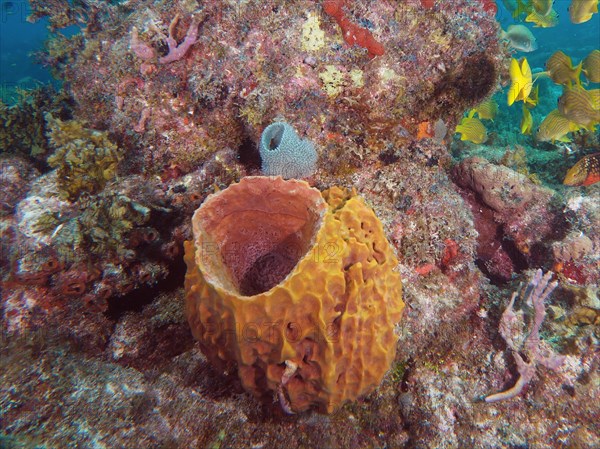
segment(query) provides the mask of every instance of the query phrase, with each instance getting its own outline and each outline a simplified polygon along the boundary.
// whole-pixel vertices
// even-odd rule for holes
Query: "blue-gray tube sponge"
[[[259,150],[262,162],[262,170],[265,175],[272,176],[281,175],[284,179],[308,177],[313,174],[316,168],[317,154],[313,144],[308,140],[300,138],[294,128],[286,122],[274,122],[264,129],[261,137]]]

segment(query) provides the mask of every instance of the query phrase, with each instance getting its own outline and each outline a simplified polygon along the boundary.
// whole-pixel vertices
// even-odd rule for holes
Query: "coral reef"
[[[497,24],[481,4],[459,0],[440,1],[434,9],[425,9],[416,2],[377,1],[328,1],[206,2],[199,5],[182,0],[168,5],[145,0],[132,5],[104,2],[76,17],[94,21],[94,32],[81,39],[54,37],[61,45],[48,44],[47,63],[55,68],[56,76],[65,81],[76,102],[76,115],[92,129],[110,129],[131,164],[158,173],[165,164],[178,164],[185,174],[221,148],[238,149],[247,138],[256,143],[263,129],[281,115],[316,146],[324,163],[328,159],[339,166],[341,154],[358,150],[364,141],[382,142],[405,128],[416,136],[419,123],[442,121],[452,130],[466,108],[477,104],[495,89],[506,56],[497,39]],[[66,12],[33,3],[33,18],[50,15],[52,23],[73,23],[60,18]]]
[[[218,366],[226,367],[236,363],[243,386],[258,396],[277,391],[283,408],[289,413],[303,411],[311,407],[330,413],[347,401],[368,393],[378,384],[390,365],[395,353],[394,324],[399,321],[404,305],[401,298],[400,276],[394,270],[397,262],[375,215],[356,194],[333,188],[321,194],[302,182],[263,177],[245,177],[238,183],[208,198],[193,218],[195,240],[186,244],[186,312],[194,335],[200,342],[204,353]]]
[[[92,345],[104,344],[111,330],[105,312],[121,298],[145,286],[154,285],[179,269],[183,240],[192,236],[188,217],[212,189],[215,182],[225,185],[232,181],[233,172],[223,169],[223,164],[230,158],[222,152],[219,158],[195,173],[179,179],[145,178],[139,175],[128,175],[106,183],[100,192],[83,194],[71,201],[61,198],[64,182],[56,169],[26,184],[13,177],[15,197],[6,201],[12,207],[2,219],[2,250],[1,259],[3,292],[2,315],[3,331],[15,335],[52,325],[68,334],[83,338]],[[22,164],[14,158],[2,168],[6,174],[14,173],[14,164]],[[94,133],[76,124],[71,124],[85,134]],[[94,134],[101,141],[107,138],[101,134]],[[25,177],[25,170],[18,175]]]
[[[453,168],[453,178],[457,184],[465,189],[462,194],[469,205],[475,219],[475,227],[479,234],[477,252],[480,267],[494,279],[507,281],[513,272],[531,266],[541,266],[554,269],[577,284],[596,283],[600,280],[597,268],[600,258],[600,254],[593,248],[600,248],[600,238],[592,229],[592,223],[599,218],[600,211],[590,203],[591,198],[574,191],[564,199],[558,191],[535,183],[536,177],[528,176],[478,157],[465,159]]]
[[[531,135],[514,135],[521,111],[500,107],[494,122],[486,122],[488,141],[480,146],[448,136],[466,111],[490,97],[499,85],[509,82],[507,49],[499,42],[494,0],[289,0],[196,2],[31,0],[31,20],[46,17],[53,34],[37,57],[62,83],[64,92],[25,91],[15,105],[0,105],[0,232],[1,238],[0,359],[0,447],[197,447],[258,448],[293,447],[362,448],[563,447],[595,448],[600,437],[595,419],[600,413],[598,330],[600,323],[600,220],[600,183],[580,187],[561,185],[570,166],[599,150],[597,133],[579,131],[568,145],[532,141]],[[232,263],[248,296],[235,296],[231,303],[247,312],[241,322],[269,312],[269,326],[241,329],[241,343],[232,345],[233,331],[212,345],[194,340],[184,313],[186,301],[183,241],[192,239],[192,215],[207,196],[261,170],[260,135],[269,124],[286,120],[319,154],[307,180],[315,193],[328,192],[321,219],[353,227],[333,235],[333,243],[345,238],[353,249],[365,238],[358,219],[369,216],[386,251],[387,268],[402,278],[403,317],[394,334],[386,321],[389,343],[382,349],[367,342],[375,333],[350,333],[355,348],[380,352],[385,363],[359,364],[363,351],[345,346],[339,357],[353,358],[341,379],[352,380],[371,368],[369,380],[324,392],[322,376],[336,373],[325,347],[342,348],[329,339],[290,341],[300,328],[283,329],[292,313],[303,329],[317,328],[317,313],[350,317],[351,302],[342,310],[321,308],[324,283],[306,275],[291,291],[310,292],[312,297],[293,303],[300,295],[258,305],[246,298],[265,297],[299,274],[303,246],[284,244],[252,265]],[[545,301],[545,319],[515,298],[515,309],[523,311],[523,327],[499,333],[510,295],[538,269],[553,272],[558,285]],[[485,403],[484,396],[513,387],[519,378],[518,355],[526,365],[549,348],[563,363],[556,369],[521,367],[527,382],[514,400]],[[542,79],[533,118],[555,107],[560,88]],[[354,276],[375,266],[366,245],[352,256],[367,258],[349,268]],[[340,281],[326,286],[346,285],[351,276],[338,264],[320,264]],[[331,391],[333,414],[299,412],[310,405],[326,412]],[[380,286],[364,277],[346,290]],[[203,286],[215,301],[231,291]],[[324,244],[320,255],[329,259],[335,246]],[[535,328],[530,345],[520,332]],[[80,174],[77,189],[65,177]],[[347,212],[360,203],[363,217]],[[383,317],[378,302],[372,323]],[[353,189],[351,198],[333,185]],[[502,335],[520,336],[511,344]],[[193,247],[185,258],[193,266]],[[264,196],[267,207],[279,206]]]
[[[466,188],[477,196],[473,210],[481,204],[486,208],[476,212],[476,216],[483,220],[490,219],[501,226],[502,232],[500,239],[509,238],[520,257],[542,263],[547,251],[543,249],[553,241],[559,239],[569,227],[562,213],[564,207],[555,192],[548,188],[537,185],[526,177],[506,167],[495,165],[483,158],[470,158],[464,160],[454,168],[453,176],[459,186]],[[488,266],[489,270],[504,277],[512,271],[513,264],[506,259],[511,257],[506,250],[493,245],[492,241],[499,238],[497,226],[483,224],[477,229],[482,235],[479,255]],[[491,229],[485,232],[486,227]]]

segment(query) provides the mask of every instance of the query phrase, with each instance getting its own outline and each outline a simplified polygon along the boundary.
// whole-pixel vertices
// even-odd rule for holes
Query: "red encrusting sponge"
[[[343,37],[345,41],[348,45],[357,45],[366,49],[370,57],[380,56],[384,54],[384,48],[382,44],[376,40],[368,29],[359,26],[351,22],[344,14],[342,10],[346,0],[325,0],[322,5],[326,14],[336,20],[342,31]]]

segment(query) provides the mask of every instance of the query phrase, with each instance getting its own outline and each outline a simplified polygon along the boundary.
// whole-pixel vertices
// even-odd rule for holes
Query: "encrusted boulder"
[[[372,210],[354,193],[334,187],[322,193],[302,181],[268,177],[247,177],[208,198],[193,216],[194,241],[186,242],[186,313],[193,333],[207,357],[218,367],[231,369],[236,366],[243,386],[255,395],[269,397],[270,392],[277,392],[282,406],[288,412],[300,412],[312,407],[329,414],[346,401],[355,399],[377,387],[394,358],[396,342],[394,326],[400,319],[403,308],[400,275],[395,271],[397,260],[385,236],[382,225]]]

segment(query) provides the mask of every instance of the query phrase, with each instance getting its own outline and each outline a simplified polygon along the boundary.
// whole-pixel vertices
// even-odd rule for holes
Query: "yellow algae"
[[[349,74],[352,82],[355,87],[359,87],[359,88],[364,86],[364,73],[362,70],[358,69],[352,69]]]
[[[386,82],[394,80],[401,79],[400,78],[394,70],[387,67],[382,67],[379,71],[379,76],[382,82]]]
[[[325,46],[325,32],[320,27],[320,20],[317,14],[310,12],[307,19],[302,26],[302,49],[306,51],[317,51]]]
[[[332,65],[327,65],[324,71],[319,73],[319,77],[323,83],[323,87],[325,91],[329,97],[335,97],[341,93],[344,86],[345,74],[334,66]]]

